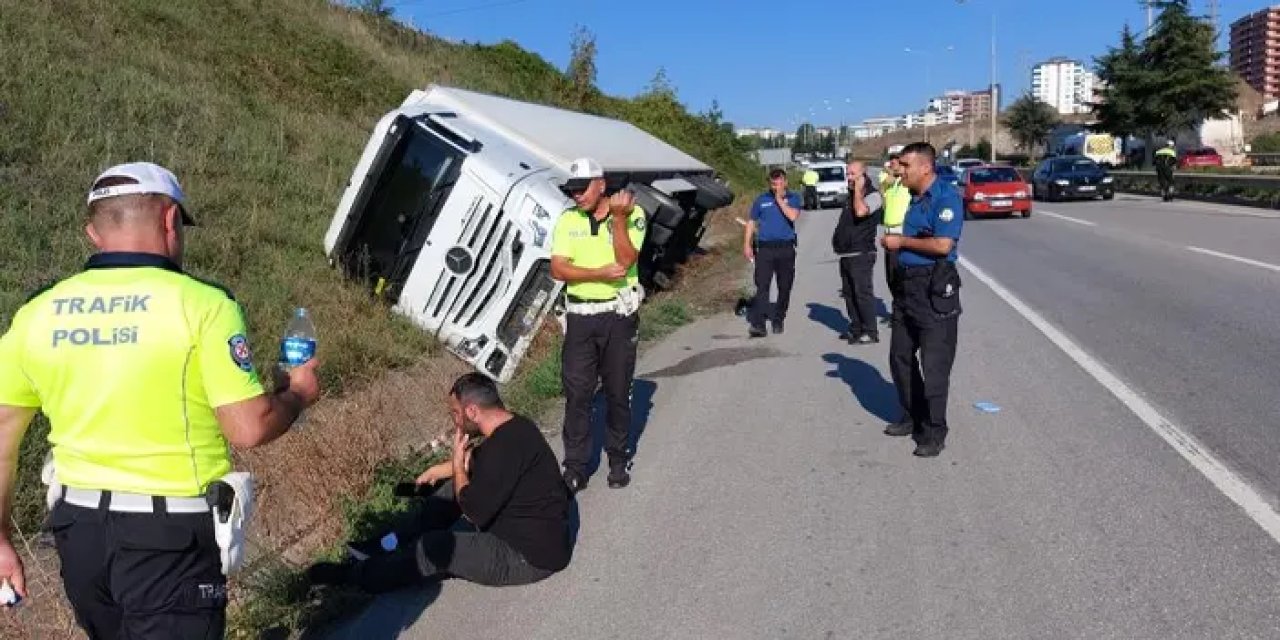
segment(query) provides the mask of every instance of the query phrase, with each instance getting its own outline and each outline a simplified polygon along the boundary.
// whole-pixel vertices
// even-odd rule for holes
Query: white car
[[[817,173],[819,180],[816,188],[820,207],[830,206],[839,207],[847,203],[848,197],[848,188],[845,163],[836,161],[812,163],[809,168]]]

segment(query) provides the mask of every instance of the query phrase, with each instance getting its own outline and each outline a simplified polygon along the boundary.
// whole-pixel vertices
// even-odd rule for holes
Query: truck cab
[[[511,128],[533,117],[564,119],[561,125],[617,129],[616,121],[595,124],[576,119],[590,116],[442,87],[414,91],[402,105],[379,119],[346,187],[324,239],[324,249],[332,265],[417,326],[434,334],[446,349],[501,383],[509,380],[562,290],[562,284],[550,277],[551,234],[559,215],[574,204],[559,188],[567,178],[567,163],[549,157],[548,142],[532,139]],[[711,179],[693,170],[682,180],[672,180],[679,172],[607,172],[606,179],[617,187],[630,186],[650,217],[660,213],[668,226],[686,222],[688,210],[707,212],[695,203],[711,204],[695,183]],[[669,253],[666,245],[646,248],[650,272]],[[681,190],[670,196],[650,185],[664,179]],[[668,244],[689,235],[670,230],[662,239]],[[597,151],[584,144],[582,156]],[[550,129],[543,135],[560,140]],[[615,132],[615,138],[636,134]]]

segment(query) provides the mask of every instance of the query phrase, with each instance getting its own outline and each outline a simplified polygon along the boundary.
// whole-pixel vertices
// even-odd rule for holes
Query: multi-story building
[[[1054,107],[1059,113],[1064,115],[1086,113],[1090,111],[1090,104],[1094,99],[1095,75],[1079,61],[1058,57],[1035,65],[1032,71],[1031,91],[1034,97]]]
[[[1232,23],[1230,29],[1230,65],[1232,70],[1244,79],[1246,83],[1268,98],[1280,96],[1280,4],[1248,15]]]

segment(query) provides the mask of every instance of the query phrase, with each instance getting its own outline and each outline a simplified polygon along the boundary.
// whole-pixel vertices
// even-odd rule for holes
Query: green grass
[[[360,285],[343,281],[323,257],[322,237],[376,119],[399,104],[410,90],[436,82],[627,119],[717,168],[739,188],[756,188],[759,172],[724,125],[689,113],[673,94],[659,91],[628,99],[591,92],[582,100],[559,69],[509,41],[493,46],[455,44],[320,0],[221,0],[217,2],[172,2],[165,0],[63,0],[56,3],[0,0],[0,57],[7,65],[0,77],[0,273],[0,324],[5,324],[30,290],[76,272],[92,249],[83,235],[84,198],[92,178],[110,164],[151,159],[178,174],[201,226],[188,237],[187,269],[230,287],[244,306],[259,368],[267,370],[292,307],[309,306],[317,323],[325,391],[335,394],[439,351],[424,334],[371,298]],[[19,527],[37,527],[42,492],[36,481],[47,431],[36,427],[24,444],[17,510]],[[556,376],[547,369],[532,377],[530,399],[551,394]]]

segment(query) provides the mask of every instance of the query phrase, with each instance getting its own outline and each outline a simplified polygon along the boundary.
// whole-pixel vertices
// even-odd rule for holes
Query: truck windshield
[[[408,118],[402,118],[384,144],[379,159],[372,168],[370,181],[362,192],[352,212],[354,218],[343,251],[343,262],[350,276],[366,280],[383,299],[395,301],[459,174],[464,154]]]

